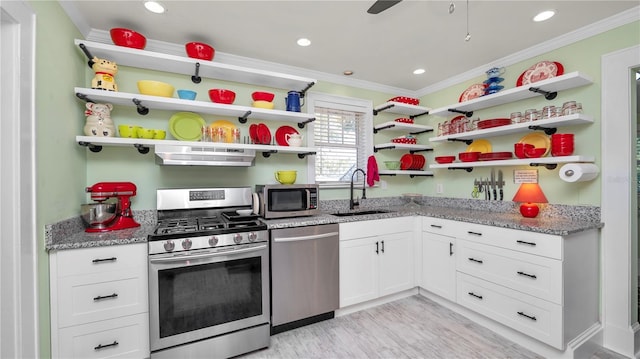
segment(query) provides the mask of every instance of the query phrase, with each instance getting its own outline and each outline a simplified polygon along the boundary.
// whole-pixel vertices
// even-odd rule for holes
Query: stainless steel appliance
[[[339,308],[339,224],[322,225],[271,230],[272,324],[271,334],[280,332],[334,317],[334,311]]]
[[[259,199],[259,214],[264,218],[278,218],[295,217],[315,215],[319,213],[318,205],[319,201],[319,186],[316,184],[304,184],[274,185],[256,185],[256,189]]]
[[[251,208],[252,192],[250,187],[240,188],[165,189],[157,190],[158,225],[153,234],[149,236],[149,270],[150,336],[151,358],[208,358],[232,357],[269,346],[270,338],[269,322],[270,316],[269,285],[269,239],[266,225],[258,220],[256,215],[239,215],[237,211]]]

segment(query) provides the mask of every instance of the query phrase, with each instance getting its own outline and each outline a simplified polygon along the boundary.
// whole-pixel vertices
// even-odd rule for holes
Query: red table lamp
[[[537,203],[548,203],[548,201],[540,187],[537,183],[523,183],[519,188],[513,199],[514,202],[521,202],[520,213],[525,217],[533,218],[537,216],[539,212],[539,208]]]

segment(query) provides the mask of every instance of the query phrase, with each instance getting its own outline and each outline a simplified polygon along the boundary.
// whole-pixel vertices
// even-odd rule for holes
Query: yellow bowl
[[[268,109],[273,109],[275,105],[274,104],[273,102],[259,100],[257,101],[253,101],[253,107]]]
[[[118,128],[120,136],[120,137],[129,138],[138,138],[138,130],[141,126],[125,125],[119,125]]]
[[[137,133],[139,138],[150,139],[154,138],[155,132],[155,130],[151,129],[143,128],[141,127],[137,129]]]
[[[173,97],[174,91],[175,90],[173,86],[167,83],[157,81],[147,80],[141,80],[137,82],[137,86],[140,94],[164,97]]]
[[[276,172],[275,173],[275,178],[279,183],[284,184],[291,184],[295,183],[297,175],[297,171],[278,171]]]

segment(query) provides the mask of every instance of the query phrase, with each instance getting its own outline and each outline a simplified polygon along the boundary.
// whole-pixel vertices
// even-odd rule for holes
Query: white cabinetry
[[[58,251],[50,254],[50,287],[52,356],[56,358],[101,358],[112,357],[145,358],[149,356],[148,302],[146,244],[136,244]]]
[[[448,300],[455,301],[456,297],[456,241],[453,229],[456,225],[456,222],[442,219],[422,217],[422,268],[420,284],[421,287]]]
[[[598,321],[598,237],[595,229],[568,236],[557,236],[465,223],[460,223],[456,228],[457,303],[563,351],[567,342],[586,330]]]
[[[413,241],[413,217],[403,217],[368,221],[353,222],[340,224],[340,308],[345,307],[409,289],[415,286],[414,280]]]

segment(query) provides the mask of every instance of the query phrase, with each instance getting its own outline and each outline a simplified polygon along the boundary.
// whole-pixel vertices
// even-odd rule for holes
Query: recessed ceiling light
[[[427,71],[424,69],[420,68],[415,70],[414,69],[413,74],[417,75],[422,74],[423,74]]]
[[[349,76],[353,75],[354,72],[350,70],[345,70],[343,73],[344,75]]]
[[[145,1],[144,4],[145,8],[151,12],[160,14],[165,12],[166,10],[164,6],[160,3],[156,1]]]
[[[311,42],[309,39],[305,38],[301,38],[297,40],[297,44],[304,47],[308,46],[312,43]]]
[[[535,22],[539,22],[544,21],[549,19],[555,15],[555,11],[553,10],[546,10],[537,14],[533,19]]]

